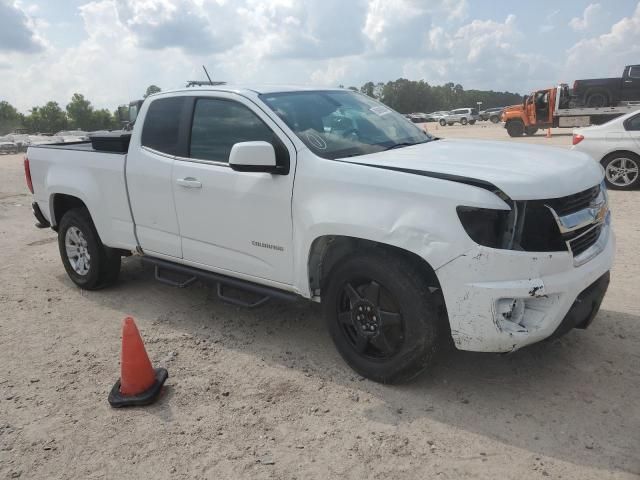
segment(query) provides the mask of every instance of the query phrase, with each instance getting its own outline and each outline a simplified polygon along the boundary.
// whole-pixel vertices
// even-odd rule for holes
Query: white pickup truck
[[[153,94],[144,102],[133,130],[93,137],[91,142],[30,147],[24,162],[27,182],[34,195],[33,209],[40,226],[57,230],[62,263],[73,282],[83,289],[96,289],[116,282],[122,257],[134,253],[156,266],[156,278],[181,287],[197,279],[217,282],[221,298],[254,307],[272,297],[309,299],[322,303],[331,336],[344,359],[357,372],[380,383],[408,380],[429,366],[438,348],[450,336],[459,350],[509,352],[576,327],[586,328],[597,312],[608,285],[615,245],[601,166],[582,153],[502,142],[441,140],[428,135],[399,114],[359,93],[340,89],[262,88],[221,86]],[[249,302],[229,293],[239,289],[251,292],[258,299]]]

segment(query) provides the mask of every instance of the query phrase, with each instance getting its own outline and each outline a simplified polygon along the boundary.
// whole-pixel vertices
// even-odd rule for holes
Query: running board
[[[288,301],[295,301],[300,297],[295,294],[270,287],[212,272],[145,255],[140,260],[155,267],[155,278],[161,282],[179,288],[187,287],[197,280],[217,284],[217,296],[224,301],[236,305],[248,308],[254,308],[263,305],[272,298]],[[224,290],[224,286],[260,295],[260,299],[254,302],[249,302],[227,295]],[[179,275],[184,278],[180,280],[166,276],[167,272]]]

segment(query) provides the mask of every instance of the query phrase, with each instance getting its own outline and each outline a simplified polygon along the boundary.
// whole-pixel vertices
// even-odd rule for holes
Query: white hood
[[[472,140],[448,140],[444,139],[378,153],[352,157],[344,160],[349,162],[423,171],[480,180],[493,184],[514,200],[530,200],[562,197],[582,191],[594,186],[602,181],[603,175],[601,166],[585,154],[553,147],[507,142]]]

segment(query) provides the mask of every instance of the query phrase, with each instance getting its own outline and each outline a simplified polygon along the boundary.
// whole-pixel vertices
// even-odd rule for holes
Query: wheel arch
[[[66,212],[74,208],[84,208],[89,210],[84,200],[74,195],[62,193],[56,193],[51,195],[50,200],[51,223],[53,229],[57,231],[60,221]],[[90,211],[89,214],[91,216]]]
[[[342,260],[358,251],[367,250],[376,250],[393,254],[416,263],[424,274],[430,285],[436,288],[441,288],[435,271],[428,261],[415,253],[397,246],[361,238],[341,235],[324,235],[316,238],[312,243],[308,255],[307,269],[308,275],[309,289],[311,296],[317,298],[321,297],[322,290],[325,282],[333,268]]]
[[[585,92],[584,97],[584,103],[587,104],[590,96],[597,94],[603,94],[606,98],[609,104],[611,104],[613,99],[612,97],[612,93],[609,89],[602,87],[592,87]]]
[[[630,150],[624,149],[616,149],[609,152],[602,156],[603,157],[599,160],[601,165],[607,160],[615,155],[619,155],[623,154],[625,155],[629,155],[632,157],[640,159],[640,155]]]

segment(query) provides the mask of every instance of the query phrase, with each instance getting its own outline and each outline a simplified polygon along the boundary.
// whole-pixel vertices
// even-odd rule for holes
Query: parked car
[[[427,114],[421,113],[414,113],[406,115],[407,118],[414,123],[425,123],[429,121],[428,118]]]
[[[483,110],[479,112],[479,119],[483,121],[491,121],[492,123],[496,123],[500,122],[501,117],[504,107],[498,107],[494,108],[491,108]]]
[[[0,154],[14,154],[19,152],[20,151],[19,147],[16,143],[9,141],[0,141]]]
[[[450,113],[447,111],[436,111],[438,112],[434,112],[427,114],[426,115],[426,121],[429,122],[439,122],[439,120],[445,116]]]
[[[640,65],[630,65],[625,67],[621,78],[608,78],[576,80],[573,85],[573,96],[580,103],[588,107],[601,107],[614,106],[623,101],[640,101]]]
[[[442,126],[448,125],[451,126],[456,123],[463,125],[471,124],[471,125],[475,124],[479,117],[477,108],[459,108],[451,111],[446,115],[439,119],[439,124]]]
[[[573,150],[584,152],[590,155],[593,159],[602,164],[605,172],[605,181],[610,188],[627,190],[637,188],[640,184],[640,110],[639,110],[611,120],[605,124],[573,130]]]
[[[585,154],[531,145],[467,140],[436,140],[391,109],[360,93],[341,89],[303,90],[277,86],[244,88],[227,85],[160,93],[146,98],[132,131],[92,135],[91,143],[30,146],[25,159],[25,179],[34,199],[32,207],[39,226],[56,230],[62,263],[72,281],[82,289],[99,289],[117,281],[122,256],[136,252],[143,261],[155,266],[157,279],[175,286],[186,286],[198,278],[218,283],[217,294],[226,301],[253,308],[273,297],[287,300],[302,298],[321,302],[328,329],[340,354],[356,372],[383,384],[410,379],[431,365],[438,348],[452,340],[460,350],[507,353],[574,328],[587,328],[596,314],[608,285],[615,247],[602,169]],[[233,295],[226,286],[251,292],[259,297],[252,302]]]

